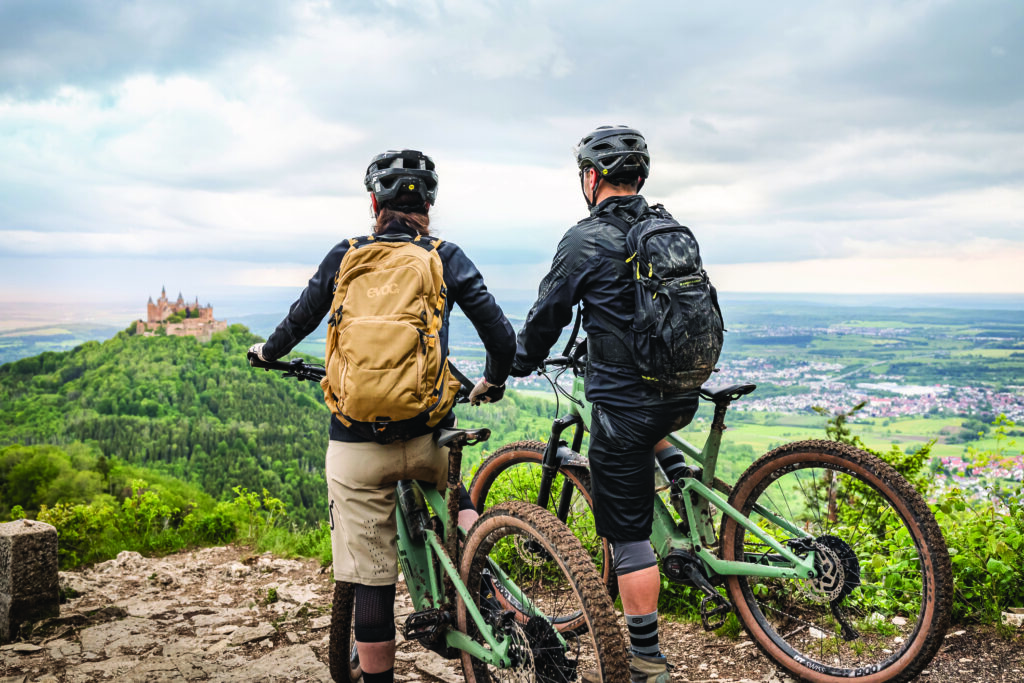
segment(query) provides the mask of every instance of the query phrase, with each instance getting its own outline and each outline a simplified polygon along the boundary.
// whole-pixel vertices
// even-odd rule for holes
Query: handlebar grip
[[[291,363],[282,362],[280,361],[267,361],[260,359],[258,355],[252,352],[247,352],[247,358],[251,367],[267,369],[268,370],[287,370],[293,367]]]
[[[564,356],[554,356],[546,359],[543,363],[545,369],[549,366],[566,367],[572,364],[572,359]]]

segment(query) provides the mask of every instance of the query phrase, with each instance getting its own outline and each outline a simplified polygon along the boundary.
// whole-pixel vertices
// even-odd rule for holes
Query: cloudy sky
[[[574,143],[597,124],[626,123],[644,131],[654,156],[646,196],[662,203],[697,234],[712,277],[723,290],[749,292],[1024,292],[1024,4],[1013,0],[874,2],[590,2],[457,0],[261,1],[0,0],[0,303],[67,300],[84,309],[101,302],[142,302],[162,287],[214,302],[295,294],[331,244],[367,230],[371,220],[361,177],[372,154],[391,147],[418,147],[434,156],[442,180],[433,223],[440,236],[461,243],[502,297],[529,299],[562,233],[585,214],[571,154]]]

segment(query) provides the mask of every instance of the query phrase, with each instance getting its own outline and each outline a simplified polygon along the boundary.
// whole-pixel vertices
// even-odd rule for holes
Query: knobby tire
[[[773,491],[786,491],[781,481],[792,481],[790,492],[812,484],[805,471],[829,473],[820,482],[814,478],[816,505],[826,500],[825,515],[816,521],[825,526],[826,541],[848,564],[837,572],[844,577],[856,574],[856,587],[847,593],[817,595],[817,606],[808,599],[800,607],[793,598],[802,596],[794,580],[773,582],[753,577],[728,576],[726,587],[741,622],[759,649],[795,677],[814,683],[836,683],[854,678],[864,683],[911,681],[925,669],[940,647],[950,620],[953,587],[950,560],[939,526],[923,498],[895,469],[876,456],[839,442],[816,440],[789,444],[772,450],[752,464],[736,484],[728,503],[750,518],[754,502],[771,507]],[[901,594],[921,601],[916,613],[906,611],[912,619],[872,612],[871,596],[886,596],[884,581],[880,592],[871,581],[895,572],[886,562],[896,567],[905,564],[911,568],[911,586],[923,586]],[[828,624],[827,615],[814,622],[814,608],[823,613],[822,603],[840,600],[842,610],[852,622],[861,624],[859,650],[842,637],[837,625],[831,635],[825,626],[809,628],[809,623]],[[721,549],[723,560],[743,559],[754,538],[727,516],[721,526]],[[897,539],[908,533],[904,553],[890,553],[889,558],[859,558],[855,573],[848,554],[884,539]],[[871,510],[880,511],[885,522],[868,520],[865,527],[870,533],[864,547],[857,534]],[[816,637],[822,657],[797,650]],[[772,585],[780,586],[776,603],[769,590]],[[906,623],[906,632],[896,638],[892,632]],[[877,628],[882,615],[887,633]],[[849,536],[844,545],[832,539]],[[878,656],[875,662],[855,658]],[[807,525],[815,524],[804,512]],[[756,596],[752,586],[760,583]],[[858,520],[851,530],[850,519]]]
[[[329,667],[332,678],[336,683],[356,683],[363,675],[357,659],[354,663],[352,659],[354,645],[353,627],[355,588],[354,584],[336,581],[333,599],[329,646]]]
[[[473,502],[479,512],[483,512],[496,504],[510,500],[521,500],[535,504],[546,444],[535,439],[507,444],[496,451],[482,463],[473,478],[469,492]],[[617,581],[612,566],[612,556],[609,542],[603,538],[580,538],[582,528],[593,529],[593,508],[590,474],[583,456],[578,456],[578,464],[561,467],[553,485],[547,509],[556,512],[559,500],[559,481],[563,487],[568,481],[575,489],[573,507],[581,507],[586,509],[570,510],[570,519],[566,520],[571,531],[590,546],[590,555],[612,600],[618,595]],[[499,496],[494,484],[504,481],[511,481],[510,476],[524,476],[530,480],[529,487],[513,490],[510,496]],[[583,521],[582,525],[574,524],[573,517]]]
[[[568,594],[582,614],[583,624],[573,632],[562,632],[562,636],[570,644],[568,652],[551,644],[557,641],[551,632],[541,644],[534,635],[529,642],[534,651],[529,658],[534,669],[527,669],[529,679],[553,683],[577,680],[585,669],[598,668],[604,681],[626,681],[630,679],[625,644],[613,604],[589,556],[575,536],[551,513],[531,504],[519,501],[510,501],[491,508],[478,519],[468,534],[460,568],[460,576],[478,603],[482,603],[483,571],[497,558],[509,537],[519,536],[539,545],[550,559],[541,579],[517,585],[541,610],[550,596],[557,601]],[[464,652],[462,658],[464,674],[468,683],[488,683],[493,680],[505,680],[502,669],[492,669]],[[523,627],[526,633],[538,634],[537,620],[550,628],[542,613],[531,615],[515,612],[516,628]],[[465,606],[460,600],[457,611],[458,628],[472,637],[480,638]],[[550,664],[562,653],[578,662],[575,672],[569,673]]]

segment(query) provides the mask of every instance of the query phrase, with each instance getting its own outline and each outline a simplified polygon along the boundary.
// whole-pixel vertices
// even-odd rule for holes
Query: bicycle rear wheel
[[[816,683],[836,683],[856,677],[872,683],[910,680],[919,674],[938,651],[948,626],[952,599],[951,565],[944,539],[927,504],[905,479],[878,457],[844,444],[827,441],[805,441],[782,446],[761,457],[742,475],[728,502],[773,537],[802,556],[815,552],[816,578],[803,580],[729,576],[726,585],[741,622],[762,651],[796,677]],[[722,559],[785,564],[767,545],[727,516],[721,527]],[[770,518],[767,513],[789,520],[811,535],[802,541]]]
[[[332,679],[338,683],[355,683],[362,677],[354,634],[354,605],[355,587],[351,583],[336,581],[333,600],[329,648],[329,667]]]
[[[542,475],[542,463],[546,444],[539,441],[522,441],[505,445],[485,460],[475,474],[469,492],[474,504],[480,512],[507,501],[516,500],[536,503]],[[617,596],[617,582],[612,566],[612,556],[609,542],[595,533],[590,473],[581,455],[579,465],[562,465],[552,485],[548,510],[557,511],[563,487],[571,485],[572,489],[566,524],[590,556],[612,600]],[[535,561],[535,555],[527,548],[520,550],[520,559],[527,562]]]
[[[544,683],[560,683],[580,680],[584,671],[597,670],[605,681],[628,681],[629,675],[625,645],[611,601],[589,557],[573,534],[551,513],[521,501],[510,501],[491,508],[480,517],[467,536],[459,574],[486,619],[495,628],[506,631],[514,643],[510,654],[514,666],[502,669],[487,665],[464,652],[462,656],[464,675],[469,683],[528,680]],[[458,629],[484,643],[464,603],[460,601],[457,610]],[[547,558],[543,563],[523,564],[518,559],[517,543],[537,547]],[[575,628],[556,630],[551,615],[575,615]],[[496,603],[487,599],[493,585],[503,597]],[[509,600],[514,601],[516,608],[505,612]]]

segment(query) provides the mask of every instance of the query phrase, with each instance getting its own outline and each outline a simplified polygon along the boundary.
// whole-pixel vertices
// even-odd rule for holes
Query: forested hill
[[[241,486],[257,492],[264,488],[285,503],[292,521],[322,521],[327,502],[323,473],[329,417],[319,386],[248,367],[245,350],[259,338],[237,324],[204,344],[190,337],[137,337],[124,330],[105,342],[90,341],[68,352],[49,352],[0,366],[0,445],[93,443],[104,456],[155,469],[197,485],[218,500],[233,497],[232,487]],[[492,442],[466,453],[463,471],[468,472],[483,453],[511,440],[547,437],[554,403],[510,392],[505,401],[493,406],[459,409],[462,425],[492,428]],[[56,474],[39,473],[44,479]]]
[[[94,441],[104,455],[147,466],[196,483],[217,499],[229,494],[235,485],[258,491],[264,487],[285,502],[294,520],[312,521],[322,517],[326,496],[322,473],[329,416],[318,385],[281,378],[279,374],[254,370],[246,363],[245,350],[258,338],[237,324],[205,345],[190,337],[139,337],[123,332],[104,342],[88,342],[68,352],[49,352],[0,366],[0,445]]]

